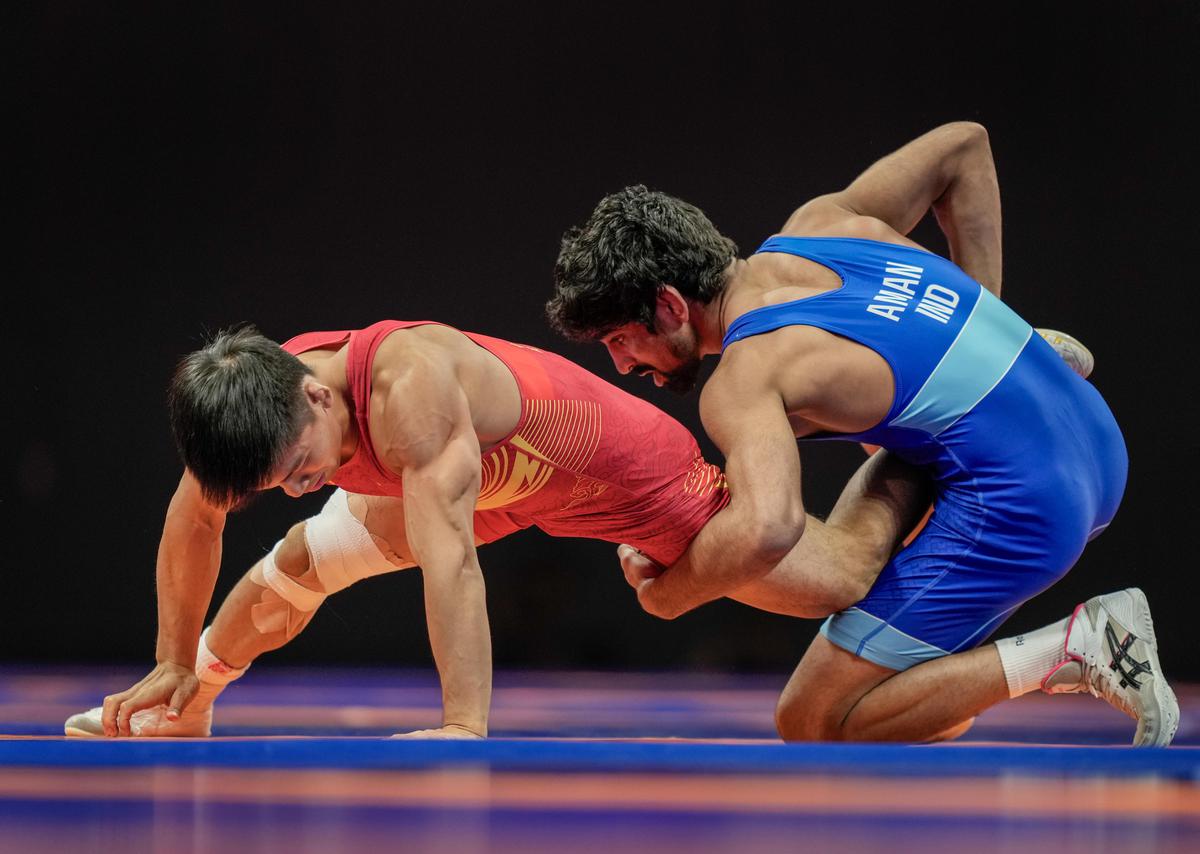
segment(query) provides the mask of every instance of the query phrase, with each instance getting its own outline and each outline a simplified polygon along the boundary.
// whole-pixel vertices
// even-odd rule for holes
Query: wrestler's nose
[[[621,374],[627,374],[631,372],[636,362],[622,346],[606,343],[606,347],[617,371]]]

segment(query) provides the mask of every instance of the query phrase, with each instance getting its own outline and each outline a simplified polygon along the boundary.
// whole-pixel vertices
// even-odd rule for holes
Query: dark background
[[[1005,218],[1005,298],[1030,322],[1075,333],[1097,354],[1095,378],[1123,426],[1132,458],[1128,491],[1118,519],[1064,580],[1018,612],[1005,634],[1060,617],[1085,597],[1137,583],[1154,604],[1165,668],[1179,678],[1200,678],[1188,638],[1194,614],[1194,365],[1197,217],[1195,211],[1198,18],[1193,3],[993,5],[925,3],[917,14],[855,4],[446,2],[440,5],[381,4],[349,12],[298,2],[271,10],[239,4],[43,4],[7,26],[10,237],[3,315],[10,356],[5,406],[3,608],[0,612],[0,661],[151,663],[155,633],[154,560],[165,506],[181,473],[165,422],[164,386],[176,359],[223,325],[250,319],[278,341],[303,330],[359,327],[386,317],[435,320],[556,350],[668,410],[702,437],[694,398],[676,399],[641,380],[616,377],[602,350],[559,341],[541,319],[560,235],[606,193],[639,181],[693,201],[749,253],[808,197],[841,188],[872,161],[943,121],[971,118],[988,126],[1001,181]],[[482,549],[498,666],[789,672],[818,626],[719,602],[667,624],[641,614],[606,542],[553,539],[530,530]],[[329,600],[310,628],[270,662],[429,665],[417,571],[368,581]],[[229,521],[217,598],[297,520],[317,511],[325,494],[294,502],[279,492]],[[803,449],[809,508],[825,513],[862,454],[854,445]],[[937,226],[927,220],[915,236],[942,252]]]

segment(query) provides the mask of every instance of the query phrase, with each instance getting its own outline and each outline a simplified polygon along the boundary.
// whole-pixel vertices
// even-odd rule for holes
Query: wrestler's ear
[[[690,313],[690,307],[686,299],[672,284],[662,284],[659,289],[656,300],[655,314],[656,318],[656,328],[665,331],[674,331],[688,322]]]
[[[332,404],[333,393],[329,387],[319,382],[310,375],[306,375],[303,380],[303,385],[306,396],[310,404],[318,408],[328,409]]]

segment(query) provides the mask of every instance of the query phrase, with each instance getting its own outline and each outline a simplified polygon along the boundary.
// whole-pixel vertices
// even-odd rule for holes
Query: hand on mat
[[[664,572],[665,568],[635,548],[626,544],[621,544],[617,550],[618,555],[627,583],[636,591],[645,580],[655,578]]]
[[[466,728],[454,724],[435,729],[427,729],[404,733],[395,734],[390,738],[399,739],[432,739],[439,740],[462,739],[480,739],[484,737]]]
[[[174,722],[198,691],[199,683],[193,668],[165,661],[160,663],[144,678],[127,690],[105,697],[103,702],[102,725],[106,736],[130,736],[130,717],[136,712],[162,704],[168,707],[166,719]]]

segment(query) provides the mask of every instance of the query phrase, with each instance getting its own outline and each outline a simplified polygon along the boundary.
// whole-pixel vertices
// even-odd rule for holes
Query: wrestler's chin
[[[698,361],[692,363],[688,363],[669,373],[662,375],[663,379],[662,386],[674,393],[680,395],[686,395],[692,392],[697,384],[700,362]]]

